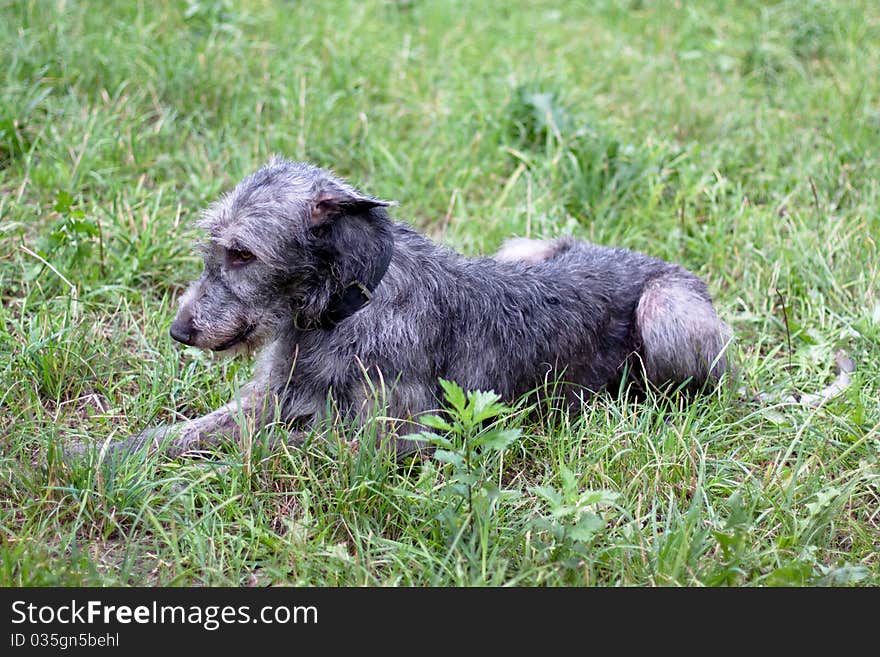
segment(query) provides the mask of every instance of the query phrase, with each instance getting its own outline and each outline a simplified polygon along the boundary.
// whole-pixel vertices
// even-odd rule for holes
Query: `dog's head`
[[[218,352],[251,352],[272,338],[284,322],[307,325],[321,315],[334,291],[358,275],[356,270],[377,253],[377,240],[387,233],[388,218],[382,209],[391,203],[366,196],[323,169],[274,157],[268,164],[247,178],[205,211],[198,225],[207,232],[207,238],[199,246],[204,262],[203,274],[182,295],[177,315],[171,327],[171,336],[181,343]]]

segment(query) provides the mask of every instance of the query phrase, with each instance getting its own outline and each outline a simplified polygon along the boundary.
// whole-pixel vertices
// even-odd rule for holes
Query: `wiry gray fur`
[[[275,158],[208,209],[200,223],[209,236],[202,246],[205,270],[184,295],[172,331],[177,340],[209,350],[261,351],[256,375],[235,403],[178,427],[170,450],[177,453],[214,442],[220,435],[235,435],[241,416],[257,424],[278,416],[294,431],[316,428],[331,407],[343,418],[360,422],[372,416],[378,389],[388,416],[410,420],[439,406],[439,378],[452,379],[466,389],[492,389],[508,400],[561,380],[561,394],[573,404],[583,403],[584,394],[618,384],[626,370],[630,379],[698,388],[716,381],[727,366],[724,354],[730,331],[717,316],[704,282],[679,266],[635,252],[564,238],[548,242],[519,240],[504,247],[496,258],[466,258],[434,243],[402,223],[391,222],[384,202],[362,194],[325,170]],[[333,328],[317,328],[334,294],[352,281],[365,279],[387,240],[393,240],[393,257],[369,304]]]

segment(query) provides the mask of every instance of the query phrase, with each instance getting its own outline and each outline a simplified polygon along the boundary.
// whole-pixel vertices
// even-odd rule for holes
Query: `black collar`
[[[319,328],[329,330],[370,303],[375,289],[379,284],[386,273],[392,258],[394,247],[393,237],[389,237],[384,243],[382,250],[363,280],[356,279],[352,281],[341,290],[332,296],[325,312],[319,320]]]

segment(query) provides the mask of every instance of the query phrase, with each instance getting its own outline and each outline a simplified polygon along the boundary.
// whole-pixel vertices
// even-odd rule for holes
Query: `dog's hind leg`
[[[708,382],[716,382],[728,367],[726,351],[730,338],[730,329],[717,315],[703,281],[683,271],[673,271],[658,276],[647,283],[638,302],[635,315],[637,329],[641,342],[645,372],[649,381],[654,385],[687,383],[688,390],[698,390]]]

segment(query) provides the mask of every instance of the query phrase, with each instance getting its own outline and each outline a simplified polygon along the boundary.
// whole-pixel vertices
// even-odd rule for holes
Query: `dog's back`
[[[393,224],[394,257],[370,304],[328,333],[292,336],[287,341],[299,344],[298,367],[307,380],[320,380],[319,391],[329,388],[348,405],[357,405],[364,373],[372,367],[392,391],[390,412],[411,415],[435,406],[439,392],[437,378],[453,379],[466,389],[491,389],[509,399],[548,385],[573,400],[609,385],[617,385],[625,375],[637,384],[674,385],[696,390],[717,379],[727,365],[723,354],[728,332],[716,314],[703,281],[680,267],[636,252],[603,247],[567,238],[546,242],[534,242],[527,258],[466,258],[441,247],[402,224]]]

